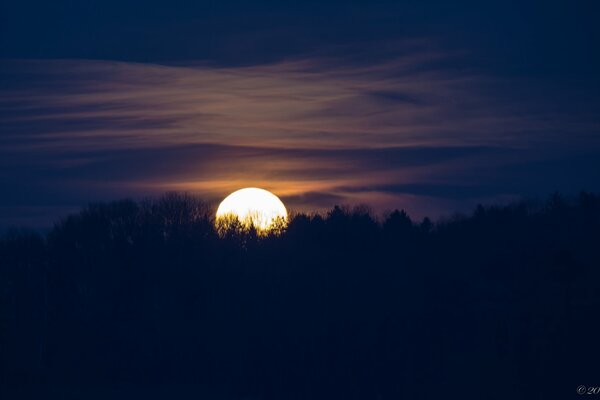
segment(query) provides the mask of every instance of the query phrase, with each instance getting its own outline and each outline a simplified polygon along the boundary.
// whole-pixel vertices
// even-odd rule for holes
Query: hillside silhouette
[[[395,211],[378,221],[365,206],[352,209],[336,206],[324,215],[295,215],[281,234],[264,237],[234,229],[219,235],[213,225],[213,209],[195,197],[172,193],[155,200],[139,202],[128,200],[91,205],[57,223],[50,232],[11,231],[0,239],[0,397],[7,398],[127,398],[376,399],[573,399],[578,385],[600,386],[600,315],[600,195],[585,193],[571,199],[555,194],[541,202],[520,202],[504,206],[478,206],[470,216],[458,215],[438,221],[413,221],[405,211]]]

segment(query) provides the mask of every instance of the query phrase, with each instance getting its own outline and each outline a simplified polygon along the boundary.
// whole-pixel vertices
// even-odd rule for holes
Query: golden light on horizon
[[[280,228],[286,225],[288,216],[287,211],[282,201],[274,194],[266,190],[258,188],[251,187],[241,189],[234,192],[227,196],[220,204],[217,210],[216,217],[217,224],[222,223],[226,223],[233,218],[237,218],[241,224],[243,228],[248,229],[252,226],[260,233],[268,233],[276,228]]]

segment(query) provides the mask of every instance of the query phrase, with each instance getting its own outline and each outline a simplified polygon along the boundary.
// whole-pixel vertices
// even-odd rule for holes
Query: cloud
[[[297,207],[322,208],[330,208],[334,205],[342,204],[346,201],[346,197],[337,194],[324,192],[306,192],[301,194],[292,196],[282,196],[282,201],[286,204],[292,205],[292,207]]]
[[[361,63],[344,64],[341,60],[306,58],[255,66],[229,67],[198,65],[162,65],[103,61],[60,60],[6,61],[0,64],[0,174],[0,207],[73,207],[90,201],[161,194],[165,190],[192,191],[215,201],[240,186],[260,186],[274,191],[302,210],[321,209],[337,203],[370,203],[380,208],[415,207],[426,198],[432,207],[458,206],[484,198],[529,193],[527,184],[516,184],[519,178],[550,182],[558,175],[557,187],[567,181],[590,182],[590,176],[574,166],[557,175],[552,160],[598,154],[598,115],[591,112],[593,104],[573,111],[566,99],[558,99],[547,93],[522,93],[518,81],[489,77],[467,69],[443,67],[448,55],[416,47],[409,48],[400,59],[373,64]],[[522,173],[533,164],[540,166],[537,174]],[[543,191],[548,185],[532,185]]]
[[[413,184],[394,184],[366,186],[358,186],[342,187],[338,188],[339,191],[352,193],[361,192],[380,192],[396,194],[408,194],[453,199],[477,198],[490,197],[496,195],[502,195],[502,189],[493,186],[467,185],[425,184],[411,183]]]
[[[474,145],[493,146],[505,143],[507,139],[522,146],[533,135],[525,133],[555,126],[557,116],[549,123],[543,119],[549,115],[525,114],[521,110],[533,108],[522,99],[503,100],[484,93],[503,84],[489,78],[445,69],[415,69],[426,59],[442,55],[416,53],[399,60],[378,65],[351,66],[319,60],[296,60],[267,65],[233,68],[200,66],[190,67],[96,61],[18,61],[5,63],[3,74],[7,83],[2,91],[2,136],[10,146],[86,147],[111,149],[211,142],[227,144],[340,148],[427,145]],[[586,128],[586,120],[571,124],[570,129],[576,136]]]

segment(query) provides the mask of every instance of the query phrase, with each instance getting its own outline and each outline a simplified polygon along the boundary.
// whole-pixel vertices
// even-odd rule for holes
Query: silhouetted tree
[[[592,383],[596,378],[600,324],[594,318],[600,309],[599,195],[583,192],[573,199],[555,194],[545,202],[519,202],[502,206],[478,205],[471,216],[459,215],[433,223],[428,217],[415,225],[406,212],[395,210],[379,223],[367,207],[335,207],[324,215],[295,214],[273,234],[264,235],[234,219],[224,229],[216,223],[211,206],[187,194],[170,193],[158,199],[93,204],[58,222],[47,235],[15,230],[0,238],[0,397],[15,398],[14,387],[29,391],[26,398],[48,397],[51,386],[59,398],[76,387],[128,384],[141,389],[138,397],[152,397],[155,384],[181,388],[189,397],[200,398],[211,392],[234,398],[311,398],[379,399],[456,397],[501,399],[568,398],[580,384]]]

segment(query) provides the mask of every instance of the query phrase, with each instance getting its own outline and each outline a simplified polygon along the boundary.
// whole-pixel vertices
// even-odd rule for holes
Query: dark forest
[[[214,209],[191,195],[170,193],[156,200],[93,204],[55,224],[49,233],[11,230],[0,240],[0,391],[3,398],[147,398],[172,395],[176,398],[327,399],[435,399],[444,398],[503,399],[572,398],[578,385],[599,385],[600,333],[600,196],[586,192],[570,199],[555,193],[544,201],[524,201],[502,206],[478,206],[471,215],[457,215],[437,221],[414,221],[402,210],[376,219],[367,207],[336,207],[323,215],[294,214],[284,232],[267,237],[234,229],[219,235],[213,226]]]

